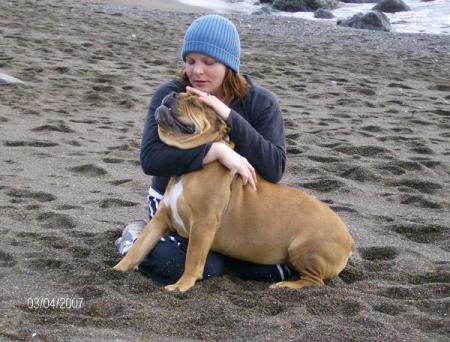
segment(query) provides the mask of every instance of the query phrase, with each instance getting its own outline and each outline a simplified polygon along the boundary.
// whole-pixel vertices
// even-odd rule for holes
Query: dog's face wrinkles
[[[211,108],[206,105],[196,96],[185,93],[171,93],[164,98],[161,105],[156,111],[156,120],[158,124],[158,132],[161,140],[166,144],[184,149],[196,147],[204,144],[210,142],[222,140],[228,130],[226,124]]]

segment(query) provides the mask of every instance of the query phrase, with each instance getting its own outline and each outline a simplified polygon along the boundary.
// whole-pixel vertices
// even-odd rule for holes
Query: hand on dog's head
[[[198,96],[185,93],[178,93],[172,92],[163,99],[161,106],[157,108],[155,115],[156,121],[158,125],[158,133],[161,140],[168,145],[174,146],[183,149],[190,149],[211,142],[224,140],[228,130],[226,123],[208,106],[201,101]]]

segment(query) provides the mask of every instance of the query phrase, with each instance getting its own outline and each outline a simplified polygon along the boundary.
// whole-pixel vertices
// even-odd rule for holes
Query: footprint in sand
[[[80,238],[84,240],[89,239],[89,240],[94,238],[96,237],[96,233],[82,231],[74,230],[73,230],[68,233],[68,234],[73,237],[76,238]]]
[[[284,303],[274,302],[272,298],[267,297],[263,298],[251,297],[246,297],[238,295],[230,295],[228,298],[232,304],[237,307],[244,308],[258,308],[263,316],[270,317],[275,316],[286,311],[288,309],[282,305]]]
[[[371,247],[359,248],[358,250],[361,256],[364,260],[375,261],[383,261],[392,260],[396,258],[399,254],[398,248],[386,246],[379,247],[377,246],[373,246],[375,247]]]
[[[372,88],[367,86],[365,87],[351,86],[347,86],[349,87],[345,87],[344,89],[349,92],[355,92],[364,95],[368,96],[372,96],[376,95],[376,91]]]
[[[442,116],[446,117],[450,117],[450,110],[438,109],[440,108],[433,110],[432,113]]]
[[[54,212],[45,212],[38,215],[37,220],[43,223],[44,228],[57,229],[71,229],[76,227],[76,223],[74,219],[70,216],[65,214],[61,214]]]
[[[360,128],[364,131],[365,131],[373,133],[382,133],[386,131],[385,129],[379,126],[375,125],[370,125],[366,126]]]
[[[36,192],[31,190],[21,189],[12,188],[6,192],[6,195],[13,198],[18,199],[27,199],[36,200],[40,202],[48,202],[56,200],[56,197],[53,195],[45,192],[39,191]]]
[[[78,166],[70,168],[69,167],[69,171],[85,176],[93,177],[105,175],[108,173],[105,169],[96,165],[92,164],[87,164]]]
[[[108,182],[112,185],[117,186],[127,183],[128,183],[132,181],[132,179],[122,179],[120,180],[115,180]]]
[[[394,186],[400,188],[408,188],[412,190],[415,190],[421,193],[428,194],[434,194],[437,190],[442,189],[442,185],[434,182],[417,179],[409,178],[403,178],[405,179],[395,180],[390,182],[386,185]]]
[[[101,95],[94,91],[90,91],[89,93],[88,91],[84,97],[84,100],[91,105],[99,105],[103,103],[111,101],[105,96]]]
[[[82,259],[87,257],[91,254],[91,250],[87,248],[79,246],[73,246],[67,249],[72,253],[72,255],[73,257],[77,259]]]
[[[341,145],[333,149],[336,151],[349,155],[354,155],[366,157],[385,158],[391,158],[392,151],[386,148],[377,146],[363,146],[345,145]]]
[[[88,285],[80,288],[76,290],[76,293],[79,298],[83,298],[86,300],[92,299],[99,298],[103,297],[105,294],[105,290],[102,289],[94,286]]]
[[[440,241],[445,242],[445,238],[448,234],[448,228],[438,225],[434,225],[430,224],[426,225],[410,223],[403,224],[398,224],[392,225],[387,229],[401,235],[407,239],[419,243],[436,243]]]
[[[0,251],[0,267],[11,267],[15,266],[17,262],[14,257],[10,254],[4,251]]]
[[[436,90],[444,92],[450,92],[450,85],[446,84],[435,84],[428,87],[428,89],[432,90]]]
[[[43,245],[56,249],[60,250],[63,249],[67,249],[69,245],[69,243],[61,238],[54,235],[47,235],[41,234],[38,238],[38,240],[42,242]]]
[[[295,129],[299,126],[295,123],[296,122],[290,119],[285,119],[284,122],[285,127],[288,129]]]
[[[367,271],[363,265],[363,262],[350,259],[347,265],[344,269],[338,276],[343,281],[348,284],[351,284],[359,281],[363,281],[371,279],[371,276]]]
[[[131,151],[135,150],[139,148],[139,143],[135,142],[132,142],[128,144],[124,144],[116,146],[108,147],[108,150],[113,151],[120,151],[122,152]]]
[[[403,84],[401,83],[389,83],[387,86],[391,88],[408,89],[415,89],[411,87]]]
[[[356,300],[348,299],[331,298],[327,300],[319,300],[318,301],[316,297],[314,305],[305,305],[307,311],[315,316],[335,316],[340,314],[344,314],[346,316],[356,317],[364,308],[362,304]],[[306,299],[309,300],[314,300],[312,299]]]
[[[69,72],[70,70],[70,68],[66,66],[58,66],[54,68],[55,71],[61,74],[65,74]]]
[[[39,238],[40,234],[32,232],[19,232],[15,235],[20,239],[26,239],[37,240],[35,239]]]
[[[354,213],[358,212],[357,210],[351,207],[351,205],[329,205],[330,208],[337,212],[349,212]]]
[[[308,155],[307,158],[313,161],[323,163],[336,163],[344,161],[342,159],[329,156],[312,155]]]
[[[120,199],[115,198],[111,198],[109,199],[105,199],[101,201],[100,200],[99,206],[102,208],[110,208],[127,207],[131,207],[136,206],[140,203],[135,202],[127,201]]]
[[[418,285],[422,284],[439,283],[446,284],[450,284],[450,263],[447,261],[440,262],[435,262],[435,267],[436,269],[432,272],[428,272],[411,276],[409,278],[410,283]]]
[[[424,208],[435,209],[439,209],[443,207],[440,203],[426,199],[424,196],[420,195],[401,194],[403,195],[400,195],[399,200],[401,204],[410,205],[414,205],[418,207]]]
[[[105,158],[104,157],[103,162],[112,164],[116,164],[123,163],[124,161],[124,159],[114,158]]]
[[[82,314],[86,316],[95,317],[95,319],[99,318],[112,318],[116,317],[118,319],[123,316],[125,308],[125,304],[121,303],[117,298],[112,306],[108,301],[104,301],[100,299],[96,301],[96,299],[92,299],[89,301],[84,302],[84,306],[82,309]]]
[[[355,180],[361,182],[367,182],[376,181],[380,179],[381,177],[368,169],[364,167],[358,166],[355,167],[351,167],[338,175],[341,177],[347,179]]]
[[[75,131],[69,127],[63,122],[57,122],[59,123],[52,124],[48,124],[36,127],[31,129],[31,131],[38,132],[55,132],[68,133],[72,133]]]
[[[62,260],[45,258],[38,258],[31,260],[29,263],[31,268],[38,270],[46,270],[50,269],[59,270],[63,265],[64,264]],[[64,269],[65,267],[67,270],[68,265],[64,265]]]
[[[301,187],[303,187],[314,190],[322,192],[330,192],[338,190],[343,191],[341,188],[345,186],[345,183],[335,179],[331,179],[327,178],[329,179],[320,179],[320,180],[303,183],[300,184]]]
[[[14,141],[8,140],[3,142],[4,146],[11,147],[40,147],[44,148],[58,146],[59,144],[54,142],[44,141],[35,140],[23,141]]]
[[[413,161],[396,160],[392,160],[381,164],[376,165],[375,167],[380,170],[386,170],[394,174],[395,175],[401,175],[406,173],[409,171],[419,171],[423,169],[422,165],[420,163]]]
[[[304,151],[297,147],[292,146],[288,146],[286,149],[287,154],[290,155],[295,155],[302,154]]]
[[[380,290],[379,291],[379,295],[387,297],[392,299],[413,300],[423,300],[425,297],[427,300],[440,299],[447,298],[450,288],[450,284],[432,283],[427,284],[417,285],[416,286],[400,285],[389,286]]]
[[[437,167],[442,165],[443,164],[439,161],[433,160],[426,158],[415,158],[419,163],[427,167],[428,168],[433,169]]]
[[[410,152],[411,151],[418,154],[433,155],[435,154],[434,150],[430,148],[424,144],[419,143],[415,146],[410,148]]]
[[[393,304],[390,302],[383,302],[374,306],[373,305],[373,309],[378,312],[392,316],[396,316],[403,313],[408,311],[404,306],[400,305]]]
[[[68,204],[63,204],[56,207],[57,210],[71,210],[75,209],[82,210],[85,208],[81,206],[72,205]]]

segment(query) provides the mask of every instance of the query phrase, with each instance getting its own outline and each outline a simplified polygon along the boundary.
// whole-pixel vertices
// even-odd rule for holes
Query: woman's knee
[[[231,267],[237,274],[241,279],[246,280],[264,281],[271,282],[275,282],[287,280],[297,276],[298,274],[293,270],[286,265],[282,264],[274,265],[269,265],[257,264],[231,258],[228,258],[227,261]]]

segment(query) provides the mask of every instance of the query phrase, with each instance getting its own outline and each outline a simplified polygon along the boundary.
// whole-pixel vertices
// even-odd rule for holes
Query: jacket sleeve
[[[200,169],[203,165],[203,160],[210,148],[211,144],[204,145],[191,149],[183,150],[164,144],[160,139],[158,133],[157,124],[155,118],[155,112],[162,102],[163,98],[170,93],[174,91],[179,92],[181,87],[175,82],[170,82],[161,86],[155,93],[151,100],[144,127],[141,145],[140,158],[141,166],[145,174],[156,176],[164,176],[169,177],[186,173]]]
[[[285,169],[286,158],[284,125],[279,105],[274,95],[267,91],[261,91],[250,99],[247,108],[249,115],[248,121],[241,116],[236,111],[232,110],[227,121],[230,128],[230,138],[235,144],[235,150],[240,154],[246,158],[263,178],[271,182],[277,182],[281,180]]]

